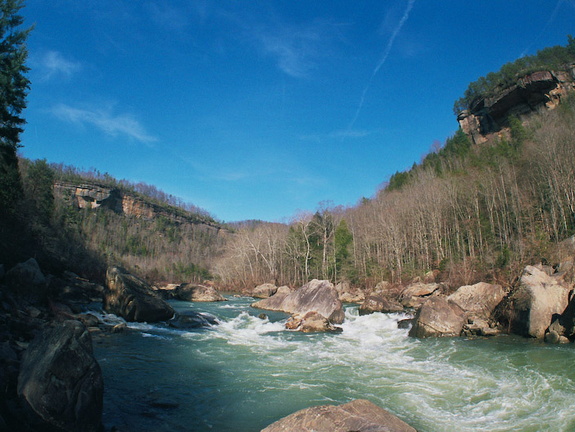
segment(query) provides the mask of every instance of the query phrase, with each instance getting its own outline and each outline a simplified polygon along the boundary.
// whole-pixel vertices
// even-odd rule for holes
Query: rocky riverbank
[[[123,330],[124,326],[109,325],[86,311],[86,305],[100,301],[105,310],[129,321],[154,322],[162,321],[179,330],[214,325],[216,321],[195,312],[177,314],[165,299],[178,299],[188,301],[225,301],[213,286],[184,284],[158,290],[120,267],[109,267],[104,285],[96,284],[70,273],[59,276],[45,275],[33,258],[0,273],[0,378],[4,384],[0,401],[0,430],[31,431],[51,430],[66,431],[101,431],[104,384],[99,366],[93,355],[91,339]],[[503,333],[514,333],[555,343],[567,343],[575,340],[574,260],[575,240],[564,243],[561,258],[554,266],[526,266],[513,285],[508,287],[484,282],[450,289],[435,280],[436,275],[432,272],[403,287],[382,282],[369,292],[343,283],[335,286],[328,281],[313,280],[297,290],[268,284],[254,288],[253,296],[260,299],[252,307],[291,313],[285,328],[305,332],[337,332],[344,319],[343,302],[353,301],[360,304],[360,314],[412,311],[413,317],[409,334],[414,337],[461,336],[491,336]],[[366,421],[353,403],[339,407],[317,407],[285,418],[286,424],[309,424],[310,415],[321,415],[331,431],[349,423],[359,422],[358,430],[379,423],[379,408],[367,407],[374,417]],[[357,402],[364,408],[365,402]]]

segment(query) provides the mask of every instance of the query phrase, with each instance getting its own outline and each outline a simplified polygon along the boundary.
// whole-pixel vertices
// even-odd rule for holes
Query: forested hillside
[[[227,244],[225,256],[217,262],[216,272],[224,284],[242,287],[268,281],[296,286],[312,278],[330,279],[335,282],[347,280],[368,288],[383,280],[399,283],[438,269],[442,281],[453,286],[484,280],[510,283],[521,267],[528,263],[553,262],[552,247],[575,232],[575,99],[563,93],[552,94],[558,105],[532,105],[524,116],[508,115],[498,133],[484,137],[480,145],[475,143],[460,129],[441,146],[408,171],[394,174],[387,185],[371,199],[364,199],[352,208],[322,208],[314,213],[298,215],[289,225],[265,224],[242,227]],[[533,58],[523,59],[471,85],[464,97],[455,103],[458,108],[465,108],[483,98],[492,97],[497,89],[505,93],[507,85],[522,85],[522,73],[532,72],[534,68],[549,70],[553,67],[570,73],[566,83],[560,83],[570,94],[573,87],[573,65],[560,62],[575,61],[575,43],[570,36],[568,47],[556,47],[544,50]],[[546,59],[552,62],[546,68]]]
[[[526,96],[521,116],[510,107],[508,113],[498,106],[498,127],[480,140],[461,129],[408,171],[395,173],[380,191],[350,208],[321,206],[317,211],[298,215],[288,224],[247,221],[224,227],[206,212],[144,183],[132,184],[95,171],[83,172],[71,167],[21,159],[19,164],[21,185],[2,192],[16,203],[2,217],[10,222],[0,233],[1,261],[8,265],[33,253],[48,268],[72,270],[89,277],[101,276],[109,263],[121,264],[153,282],[178,282],[216,279],[223,289],[244,289],[265,282],[298,286],[314,278],[345,281],[368,288],[383,280],[400,283],[435,269],[445,284],[455,286],[483,280],[510,283],[524,264],[553,261],[552,246],[575,233],[575,104],[573,95],[575,76],[575,42],[571,37],[567,46],[549,48],[530,59],[521,59],[472,84],[456,105],[461,108],[483,107],[480,115],[490,117],[488,99],[498,101],[498,93],[508,97],[511,88],[539,92],[536,99]],[[543,66],[548,62],[545,76],[526,81],[523,75]]]
[[[101,278],[108,264],[120,264],[153,282],[167,282],[200,281],[211,278],[209,267],[224,242],[227,231],[204,210],[186,203],[151,186],[142,183],[134,184],[124,181],[119,181],[106,174],[102,175],[96,171],[83,172],[70,166],[50,165],[44,160],[32,161],[20,158],[19,164],[23,193],[18,209],[23,230],[27,233],[27,244],[19,244],[12,252],[21,249],[22,256],[31,250],[46,265],[74,271],[89,277]],[[10,262],[7,256],[3,262]]]

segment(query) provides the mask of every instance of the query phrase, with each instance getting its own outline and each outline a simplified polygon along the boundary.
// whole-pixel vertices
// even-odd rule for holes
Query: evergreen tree
[[[352,268],[351,255],[349,250],[353,242],[353,236],[348,227],[346,220],[342,219],[335,230],[334,239],[335,269],[336,267],[336,278],[339,279],[349,278]]]
[[[29,69],[25,64],[27,53],[25,42],[31,28],[25,30],[19,29],[23,22],[23,17],[18,13],[24,4],[24,0],[0,0],[0,217],[5,216],[12,211],[15,203],[21,195],[21,188],[16,151],[20,144],[20,137],[25,121],[20,115],[26,106],[26,98],[30,83],[26,75]]]

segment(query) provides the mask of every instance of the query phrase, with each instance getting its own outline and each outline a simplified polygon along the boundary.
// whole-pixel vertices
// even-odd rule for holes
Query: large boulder
[[[313,311],[317,312],[325,317],[333,323],[338,324],[343,322],[344,318],[344,312],[342,304],[332,283],[326,280],[320,280],[314,279],[295,291],[289,294],[277,294],[267,299],[261,300],[252,304],[252,307],[270,310],[274,310],[294,314],[304,315],[309,312]]]
[[[17,392],[30,414],[26,419],[33,430],[60,430],[72,432],[95,432],[101,430],[101,424],[103,401],[103,381],[100,368],[93,355],[91,337],[85,326],[81,322],[69,320],[47,330],[33,340],[24,354],[18,379]]]
[[[462,334],[469,336],[492,336],[498,333],[491,319],[494,311],[504,298],[505,292],[501,286],[482,282],[474,285],[463,286],[448,297],[439,295],[430,297],[421,307],[414,319],[414,323],[409,335],[419,337],[444,336],[458,336]]]
[[[375,312],[392,313],[402,312],[404,309],[400,303],[393,299],[377,295],[373,295],[366,298],[359,308],[359,314],[362,315],[370,314]]]
[[[141,279],[129,273],[124,269],[120,267],[110,267],[107,272],[106,277],[106,283],[107,287],[104,297],[104,309],[108,312],[122,317],[127,321],[150,322],[164,321],[170,319],[174,314],[174,310],[165,301],[158,297],[150,285]]]
[[[428,337],[455,336],[459,336],[461,333],[466,320],[465,312],[458,306],[443,296],[433,296],[426,301],[418,311],[415,317],[413,326],[409,332],[410,336],[423,338]]]
[[[416,432],[416,430],[391,413],[366,400],[358,399],[342,405],[336,406],[331,405],[317,406],[298,411],[266,427],[262,432],[285,432],[289,431],[308,432],[348,432],[352,431],[359,432]]]
[[[70,272],[64,272],[61,278],[52,278],[49,285],[49,290],[52,297],[64,302],[79,303],[85,304],[94,301],[101,301],[104,293],[104,287],[98,284],[93,283]]]
[[[219,293],[215,288],[208,286],[186,283],[176,288],[174,293],[174,297],[179,300],[193,302],[208,302],[225,301],[226,299],[222,296]]]
[[[46,299],[48,293],[47,286],[48,280],[42,272],[38,263],[33,257],[24,262],[19,263],[7,271],[5,277],[5,285],[16,295],[30,301],[42,301]]]
[[[505,295],[503,288],[499,285],[482,282],[473,285],[462,286],[446,298],[457,305],[467,313],[468,317],[479,318],[486,320],[490,318],[495,308],[503,299]]]
[[[337,283],[335,287],[338,294],[340,301],[344,303],[362,303],[365,299],[365,293],[361,289],[352,287],[350,283],[345,281]]]
[[[436,283],[427,283],[417,282],[410,285],[403,290],[400,295],[400,300],[401,304],[405,307],[414,308],[419,308],[432,294],[436,293],[440,286]]]
[[[572,287],[560,278],[549,275],[545,272],[533,266],[527,266],[524,270],[519,282],[519,286],[509,297],[507,312],[512,332],[526,336],[537,338],[543,338],[555,316],[563,314],[569,303],[569,293]]]
[[[254,288],[251,295],[256,298],[262,298],[262,299],[270,297],[276,293],[278,289],[276,285],[270,283],[266,283],[264,284],[258,285],[258,286]]]

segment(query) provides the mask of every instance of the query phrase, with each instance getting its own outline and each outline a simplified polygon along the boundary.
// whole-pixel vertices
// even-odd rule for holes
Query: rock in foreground
[[[314,279],[303,286],[299,289],[289,294],[277,294],[252,304],[252,307],[270,310],[274,310],[294,314],[304,315],[310,312],[317,312],[325,317],[331,322],[337,324],[342,323],[344,319],[344,312],[342,304],[332,283],[326,280],[318,280]]]
[[[107,312],[115,314],[122,317],[127,321],[148,322],[155,322],[168,320],[173,317],[174,311],[167,303],[156,295],[151,286],[144,281],[129,273],[124,269],[120,267],[112,267],[108,269],[106,276],[106,283],[107,287],[104,297],[104,308]]]
[[[95,432],[101,430],[101,422],[103,402],[103,381],[100,368],[93,356],[91,337],[85,326],[79,322],[70,320],[47,330],[33,340],[24,355],[18,380],[18,394],[32,413],[27,419],[34,430],[54,430]]]
[[[389,412],[366,400],[358,399],[343,405],[335,406],[328,405],[313,407],[301,410],[282,419],[265,428],[261,432],[286,432],[290,431],[307,432],[348,432],[352,431],[359,432],[416,432],[416,430]]]

